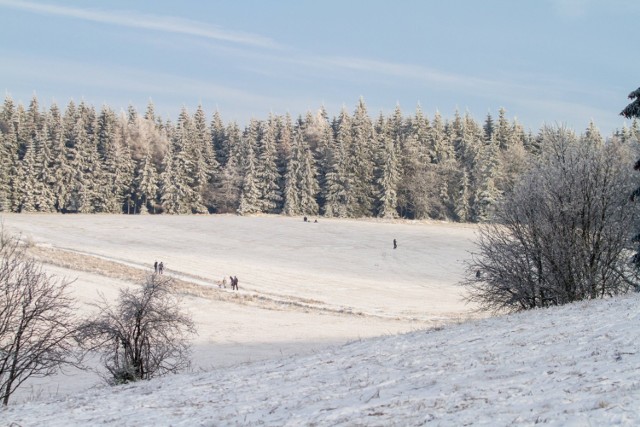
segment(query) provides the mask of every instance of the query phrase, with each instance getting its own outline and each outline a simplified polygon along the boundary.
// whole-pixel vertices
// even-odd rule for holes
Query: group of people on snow
[[[155,261],[154,264],[154,273],[157,274],[163,274],[164,270],[164,265],[162,261],[159,264],[158,261]]]
[[[230,281],[232,290],[238,290],[238,280],[237,276],[229,276]],[[219,281],[219,287],[222,288],[226,288],[227,280],[225,276],[220,283]]]

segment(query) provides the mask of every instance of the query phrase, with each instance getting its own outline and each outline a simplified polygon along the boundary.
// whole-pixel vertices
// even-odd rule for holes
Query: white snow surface
[[[190,296],[184,304],[191,310],[200,332],[194,343],[196,371],[129,385],[108,388],[84,372],[42,381],[56,381],[56,392],[31,392],[0,412],[0,425],[27,426],[113,426],[350,425],[382,426],[435,425],[640,425],[640,296],[636,294],[614,299],[584,302],[563,307],[453,324],[470,314],[461,300],[463,292],[456,284],[463,272],[462,262],[473,248],[474,227],[449,224],[330,220],[310,224],[294,218],[270,217],[153,217],[33,215],[10,215],[2,217],[5,227],[20,231],[35,242],[146,268],[156,259],[166,261],[168,273],[207,286],[210,280],[234,273],[240,280],[241,293],[294,302],[311,301],[309,310],[296,305],[275,310]],[[120,287],[132,284],[89,273],[47,266],[55,274],[77,277],[73,291],[82,302],[90,302],[98,290],[112,298]],[[399,249],[393,251],[392,238],[398,239]]]

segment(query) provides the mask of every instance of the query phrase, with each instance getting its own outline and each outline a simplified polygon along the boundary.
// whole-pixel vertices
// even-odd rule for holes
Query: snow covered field
[[[199,334],[195,341],[194,372],[114,388],[100,385],[94,374],[77,372],[31,384],[0,416],[0,425],[28,426],[145,425],[201,426],[244,425],[472,425],[640,425],[640,298],[638,294],[611,300],[585,302],[559,308],[455,324],[471,315],[461,300],[463,290],[455,285],[463,271],[461,262],[473,248],[474,227],[451,224],[390,223],[371,221],[327,220],[309,224],[292,217],[223,217],[6,215],[3,224],[35,242],[52,273],[78,278],[72,289],[82,304],[94,300],[98,290],[111,298],[139,271],[148,270],[155,259],[164,261],[171,276],[195,287],[188,290],[185,303],[197,322]],[[211,282],[231,273],[239,277],[241,292],[220,289]],[[392,238],[398,239],[399,248],[393,251]]]
[[[277,426],[345,426],[476,425],[502,426],[542,424],[560,426],[634,426],[640,424],[640,351],[640,298],[636,294],[613,300],[583,302],[560,308],[534,311],[506,317],[472,321],[463,324],[393,336],[363,340],[297,357],[287,356],[205,372],[179,375],[115,388],[101,387],[64,399],[11,406],[0,414],[8,425],[31,426],[87,426],[92,425],[143,426],[153,425],[190,426],[264,425]]]
[[[131,284],[134,272],[151,271],[154,260],[165,262],[166,274],[211,290],[207,295],[189,294],[184,302],[196,321],[199,335],[194,340],[194,370],[210,370],[250,361],[310,352],[362,338],[394,334],[462,320],[471,315],[470,308],[461,301],[463,290],[456,285],[463,271],[462,262],[473,248],[474,227],[454,224],[365,221],[320,219],[318,223],[304,223],[301,218],[263,216],[250,218],[230,216],[2,215],[5,227],[31,241],[39,248],[55,250],[51,253],[64,261],[63,266],[44,252],[48,271],[59,276],[77,279],[73,286],[74,294],[82,304],[96,301],[99,291],[109,297],[117,297],[117,289]],[[72,376],[60,376],[32,381],[16,393],[13,403],[80,391],[101,381],[94,373],[71,371]],[[231,274],[239,278],[240,293],[218,288],[215,282]],[[399,249],[393,250],[393,238],[398,240]],[[95,262],[107,265],[91,267]]]

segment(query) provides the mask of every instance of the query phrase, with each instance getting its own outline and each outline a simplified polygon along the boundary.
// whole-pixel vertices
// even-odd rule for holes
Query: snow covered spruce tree
[[[628,98],[634,100],[624,108],[620,114],[627,118],[640,118],[640,88],[639,88],[629,94]],[[636,267],[636,268],[640,270],[640,246],[639,244],[632,259]],[[640,187],[636,187],[632,193],[632,200],[636,200],[640,195]],[[640,233],[636,231],[633,240],[636,244],[640,243]],[[640,158],[634,163],[634,168],[636,171],[640,170]]]
[[[302,135],[301,129],[297,128],[294,132],[293,143],[291,149],[291,155],[287,165],[287,171],[285,175],[285,188],[284,192],[285,198],[283,213],[287,215],[317,215],[319,211],[316,197],[320,190],[316,178],[317,173],[310,150]]]
[[[79,323],[75,315],[75,308],[68,292],[69,281],[57,279],[45,273],[37,262],[28,256],[24,246],[17,237],[8,234],[0,227],[0,400],[3,405],[7,405],[12,394],[30,377],[44,377],[52,375],[65,365],[76,365],[78,361],[74,337]]]
[[[107,382],[117,384],[149,379],[182,370],[190,365],[190,345],[187,337],[195,332],[194,324],[189,315],[185,314],[180,307],[180,299],[174,290],[172,279],[155,274],[147,276],[146,280],[140,287],[133,289],[122,289],[114,306],[104,299],[96,305],[98,311],[94,318],[87,321],[82,327],[80,338],[85,348],[91,352],[97,352],[108,372]]]
[[[496,205],[494,222],[481,226],[479,233],[479,251],[468,264],[469,278],[462,283],[469,288],[471,301],[478,303],[482,309],[497,311],[513,311],[564,304],[579,300],[601,298],[623,293],[634,287],[630,280],[628,254],[629,233],[637,216],[637,209],[629,200],[632,184],[628,148],[615,142],[605,145],[589,143],[585,138],[578,139],[568,130],[561,128],[545,128],[542,133],[542,153],[501,202]]]

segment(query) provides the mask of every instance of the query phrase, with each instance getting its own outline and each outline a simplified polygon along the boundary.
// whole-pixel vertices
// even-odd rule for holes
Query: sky
[[[345,108],[352,113],[359,99],[364,99],[371,117],[392,113],[398,104],[405,115],[414,114],[418,105],[429,118],[438,111],[447,119],[457,111],[468,112],[479,121],[501,109],[535,133],[542,125],[566,125],[582,133],[592,119],[604,135],[629,124],[618,113],[628,104],[627,95],[640,85],[637,37],[640,3],[635,0],[437,0],[282,0],[204,1],[130,0],[44,1],[0,0],[0,91],[26,106],[35,94],[43,107],[82,100],[99,108],[105,104],[120,112],[130,105],[143,112],[151,99],[159,115],[174,120],[183,106],[193,113],[200,104],[209,115],[218,110],[224,121],[248,122],[250,118],[265,119],[270,113],[297,116],[324,107],[332,117]]]

